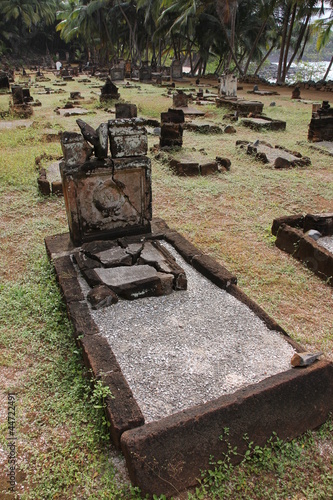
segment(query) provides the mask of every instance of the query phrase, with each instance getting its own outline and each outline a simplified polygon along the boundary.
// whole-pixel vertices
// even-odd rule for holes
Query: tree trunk
[[[292,6],[288,5],[287,8],[285,15],[282,34],[282,38],[281,43],[279,60],[277,74],[277,83],[281,83],[282,70],[283,66],[284,54],[285,50],[286,40],[288,28],[289,19],[290,15],[291,7]]]
[[[256,70],[254,74],[254,76],[256,76],[264,63],[267,59],[271,53],[274,49],[275,48],[275,44],[273,42],[273,44],[268,51],[264,57],[261,61]]]
[[[327,81],[326,80],[333,65],[333,55],[329,64],[325,74],[323,78],[323,81]]]
[[[241,76],[243,73],[243,71],[239,64],[230,40],[228,36],[228,35],[225,23],[225,3],[218,0],[216,3],[216,10],[221,24],[222,30],[227,42],[230,53],[231,58],[234,62]],[[235,1],[236,5],[237,7],[237,1],[236,3]]]
[[[307,27],[311,16],[309,15],[308,15],[305,22],[302,27],[300,31],[299,37],[298,37],[294,51],[290,59],[286,69],[286,75],[287,75],[292,63],[293,62],[302,43],[302,41],[306,32]]]
[[[283,67],[282,78],[282,82],[285,82],[287,72],[288,58],[289,51],[292,33],[294,26],[297,8],[298,7],[295,3],[292,11],[291,22],[290,20],[289,30],[287,38],[284,56]]]
[[[258,33],[250,51],[248,58],[243,71],[244,72],[244,76],[246,76],[249,66],[250,63],[255,50],[263,33],[267,23],[267,18],[262,25]]]

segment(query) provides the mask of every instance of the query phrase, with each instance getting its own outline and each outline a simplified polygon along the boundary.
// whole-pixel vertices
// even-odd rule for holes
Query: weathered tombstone
[[[147,133],[145,127],[140,127],[132,120],[111,120],[106,124],[102,124],[96,131],[87,124],[81,123],[80,127],[84,135],[66,132],[62,136],[62,147],[65,161],[60,164],[60,168],[69,227],[72,241],[76,244],[97,239],[109,238],[149,232],[152,214],[151,207],[151,167],[150,160],[144,155],[147,151]],[[89,158],[92,150],[86,141],[84,137],[92,143],[97,142],[98,130],[102,127],[105,133],[105,125],[109,134],[111,152],[112,156],[103,159]]]
[[[183,124],[185,119],[183,110],[169,109],[168,112],[161,113],[161,126],[160,143],[160,147],[174,147],[176,146],[181,147],[183,142]]]
[[[176,79],[182,79],[183,75],[183,68],[182,63],[180,60],[176,59],[177,60],[173,60],[171,66],[170,71],[171,77],[173,80]]]
[[[119,99],[120,95],[118,91],[118,87],[116,87],[113,83],[109,77],[108,77],[104,85],[101,89],[100,102],[106,102],[104,101]]]
[[[182,107],[187,107],[188,105],[188,97],[183,91],[179,91],[173,95],[173,105],[175,108]]]
[[[227,74],[221,76],[220,89],[220,95],[223,95],[227,97],[237,97],[237,77],[233,74]]]
[[[308,140],[312,142],[329,141],[333,141],[333,108],[331,108],[328,101],[323,101],[322,105],[316,112],[312,114],[312,118],[309,125],[308,136]]]
[[[145,81],[150,81],[151,79],[152,70],[150,66],[149,65],[148,61],[142,61],[141,66],[139,70],[139,78],[140,82]]]
[[[12,97],[14,106],[16,105],[20,105],[24,104],[24,100],[23,89],[21,86],[17,85],[13,85],[12,88]]]
[[[300,99],[301,95],[301,91],[299,86],[297,86],[293,89],[291,98],[294,99]]]
[[[124,80],[125,78],[125,63],[123,62],[119,62],[112,67],[110,71],[111,80],[114,81]]]
[[[115,107],[116,117],[117,118],[133,118],[137,117],[137,107],[135,104],[127,103],[116,103]]]
[[[0,89],[7,89],[7,91],[10,87],[9,79],[7,73],[3,72],[0,72]]]

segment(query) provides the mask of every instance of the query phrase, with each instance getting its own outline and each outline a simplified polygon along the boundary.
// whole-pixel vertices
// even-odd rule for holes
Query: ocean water
[[[321,80],[324,76],[329,65],[329,61],[301,61],[298,63],[292,63],[291,68],[290,75],[287,76],[286,81],[288,83],[294,83],[298,81],[306,81],[310,80],[317,81]],[[326,81],[333,80],[333,65],[326,80]],[[274,79],[268,79],[273,83],[277,80]],[[277,66],[279,63],[271,63]]]

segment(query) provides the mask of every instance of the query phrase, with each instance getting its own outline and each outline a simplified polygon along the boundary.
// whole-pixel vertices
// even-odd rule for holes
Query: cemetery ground
[[[99,105],[99,80],[93,78],[90,83],[69,82],[63,87],[53,86],[54,76],[50,74],[51,81],[44,84],[63,93],[44,94],[42,85],[31,88],[31,95],[41,101],[42,107],[35,107],[33,116],[24,122],[9,116],[0,121],[0,147],[2,160],[0,168],[0,236],[1,248],[0,271],[0,398],[0,498],[47,499],[141,499],[140,493],[130,486],[123,460],[111,444],[103,411],[104,388],[93,381],[83,366],[81,354],[76,346],[52,267],[47,258],[44,243],[44,237],[68,231],[63,197],[43,197],[37,190],[37,168],[60,158],[62,154],[57,133],[66,130],[78,131],[75,117],[61,117],[53,111],[68,100],[70,91],[79,90],[85,98],[80,104],[90,111],[83,119],[93,127],[113,117],[114,103]],[[236,134],[209,135],[184,131],[183,152],[207,156],[207,162],[219,155],[231,159],[231,171],[204,177],[177,177],[170,171],[163,154],[157,160],[151,150],[153,185],[153,216],[162,218],[201,250],[213,257],[237,276],[240,287],[283,327],[290,336],[310,351],[323,351],[328,359],[333,360],[332,289],[303,265],[275,247],[271,229],[272,220],[283,215],[333,212],[333,158],[311,148],[307,141],[308,124],[311,118],[311,101],[321,102],[330,98],[330,94],[302,90],[303,102],[291,101],[291,88],[278,88],[279,96],[260,96],[266,115],[287,121],[285,132],[255,132],[235,122]],[[325,499],[333,497],[333,422],[330,418],[324,426],[289,443],[283,443],[274,435],[265,448],[250,449],[242,464],[234,468],[229,464],[228,457],[212,457],[211,470],[203,475],[196,490],[183,494],[178,498],[287,499]],[[311,166],[280,170],[262,164],[235,146],[236,140],[254,141],[260,138],[274,145],[279,144],[311,158]],[[165,88],[139,83],[136,88],[119,87],[121,98],[138,105],[138,115],[156,119],[173,104]],[[8,393],[16,396],[15,432],[16,436],[16,494],[8,492]],[[202,122],[213,124],[229,123],[222,117],[228,110],[211,105],[199,107],[207,113]],[[8,110],[9,95],[0,95],[0,111]],[[239,95],[245,98],[254,85],[244,85]],[[158,137],[150,133],[149,147],[159,143]],[[193,81],[176,86],[195,88]],[[3,129],[4,121],[12,123]],[[228,429],[222,439],[228,440]],[[268,106],[274,99],[276,106]]]

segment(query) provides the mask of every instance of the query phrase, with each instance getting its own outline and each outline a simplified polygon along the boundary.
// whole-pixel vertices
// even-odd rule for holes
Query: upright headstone
[[[227,74],[221,76],[220,89],[220,95],[222,95],[228,97],[237,97],[237,77],[233,74]]]
[[[125,65],[124,61],[121,61],[121,62],[114,64],[110,71],[111,80],[114,81],[124,80],[125,78]]]
[[[134,119],[120,120],[115,119],[103,124],[96,130],[82,122],[80,127],[85,136],[66,132],[62,136],[62,147],[64,155],[64,161],[60,165],[67,216],[71,238],[75,244],[98,239],[109,238],[149,232],[152,215],[151,200],[151,164],[149,159],[146,155],[147,149],[147,133],[145,128],[137,125]],[[97,138],[105,135],[105,131],[109,133],[111,155],[106,158],[100,159],[95,157],[89,158],[92,148],[88,145],[88,141],[96,148]]]
[[[118,91],[118,87],[116,87],[113,83],[109,77],[108,77],[104,85],[101,89],[100,102],[104,102],[110,100],[119,99],[120,95]]]
[[[182,63],[180,60],[176,59],[177,60],[173,60],[171,66],[170,71],[171,77],[173,80],[176,79],[182,79],[183,75],[183,70]]]
[[[139,71],[139,79],[141,82],[144,81],[150,81],[152,76],[152,70],[150,66],[149,65],[148,61],[142,61]]]
[[[161,148],[166,147],[174,147],[176,146],[181,147],[183,143],[183,124],[185,120],[184,114],[183,110],[169,109],[168,112],[161,113],[161,123],[160,146]]]

